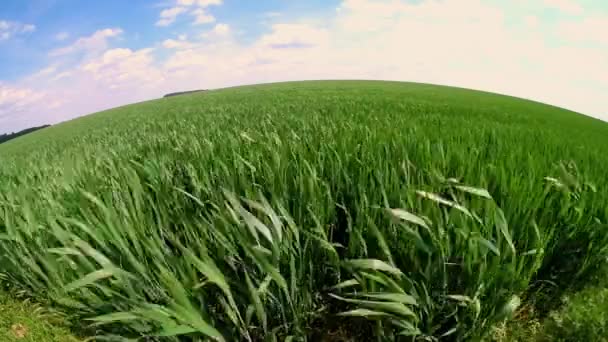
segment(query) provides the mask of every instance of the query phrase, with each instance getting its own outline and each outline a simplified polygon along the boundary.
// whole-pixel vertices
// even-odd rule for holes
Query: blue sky
[[[9,41],[0,43],[0,80],[14,80],[28,73],[44,67],[47,62],[47,52],[59,46],[61,41],[69,41],[75,38],[89,35],[97,30],[109,27],[119,27],[126,33],[122,38],[122,45],[135,49],[146,47],[174,33],[186,33],[192,31],[191,22],[183,18],[178,19],[169,27],[160,27],[153,25],[159,20],[159,12],[165,9],[174,7],[172,1],[128,0],[85,1],[79,0],[2,0],[0,4],[0,19],[22,23],[31,23],[37,27],[34,32],[15,37]],[[245,1],[240,0],[226,0],[219,6],[210,6],[209,12],[217,21],[228,22],[236,28],[244,31],[240,38],[244,40],[253,39],[269,29],[261,23],[267,14],[301,15],[305,13],[317,15],[335,9],[340,1],[324,0],[309,0],[305,1],[279,0]]]
[[[106,108],[157,97],[167,92],[196,88],[214,88],[241,84],[287,80],[344,78],[387,79],[447,84],[499,92],[547,102],[608,120],[608,75],[608,0],[415,0],[274,0],[252,1],[226,0],[118,0],[96,1],[68,0],[2,0],[0,4],[0,133],[22,129],[34,125],[58,122]]]

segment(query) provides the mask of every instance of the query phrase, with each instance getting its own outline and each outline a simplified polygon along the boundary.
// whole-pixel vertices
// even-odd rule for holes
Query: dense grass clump
[[[608,244],[607,146],[608,124],[561,109],[508,97],[453,88],[390,82],[304,82],[234,88],[132,105],[67,122],[0,146],[0,271],[14,287],[53,302],[96,335],[153,338],[161,340],[362,340],[375,338],[393,340],[477,340],[489,337],[496,325],[516,314],[523,300],[540,307],[582,283],[606,260]]]
[[[32,304],[27,300],[19,301],[9,297],[6,293],[0,292],[0,341],[7,342],[78,342],[79,340],[73,336],[65,329],[63,321],[60,316],[50,312],[45,311],[39,304]]]
[[[534,307],[529,305],[526,309],[520,310],[519,314],[527,317],[505,322],[496,327],[493,334],[497,341],[511,341],[528,342],[537,341],[542,342],[555,341],[570,342],[585,341],[608,341],[608,284],[604,268],[602,272],[598,272],[598,276],[590,279],[584,289],[572,289],[563,296],[560,307],[546,315],[540,315],[534,312]]]
[[[547,320],[539,340],[552,341],[604,341],[608,340],[608,289],[604,287],[599,288],[591,287],[578,292],[571,297],[566,297],[564,306],[559,310],[552,313]]]

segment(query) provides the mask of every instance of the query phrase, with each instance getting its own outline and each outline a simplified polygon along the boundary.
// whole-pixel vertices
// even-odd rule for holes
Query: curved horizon
[[[608,69],[608,37],[600,32],[608,32],[608,4],[589,0],[540,0],[525,7],[516,4],[473,0],[366,0],[292,1],[262,0],[252,6],[230,0],[172,0],[154,5],[142,0],[127,2],[116,0],[86,4],[72,0],[40,6],[30,1],[7,0],[0,4],[0,133],[46,124],[53,124],[98,111],[159,97],[169,92],[191,89],[210,89],[271,82],[322,79],[373,79],[438,84],[497,93],[554,105],[606,121],[608,117],[605,95],[608,91],[608,81],[600,71]],[[84,22],[70,20],[75,16],[97,20]]]

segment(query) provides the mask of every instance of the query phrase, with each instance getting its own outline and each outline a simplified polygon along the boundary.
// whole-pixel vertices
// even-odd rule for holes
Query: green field
[[[273,84],[232,88],[145,102],[106,111],[47,128],[0,145],[0,272],[10,288],[62,310],[80,332],[129,338],[152,337],[169,341],[299,340],[322,341],[398,340],[463,341],[494,338],[508,328],[504,320],[543,320],[559,309],[563,295],[576,293],[599,275],[608,254],[608,124],[576,113],[527,100],[455,88],[396,82],[328,81]]]

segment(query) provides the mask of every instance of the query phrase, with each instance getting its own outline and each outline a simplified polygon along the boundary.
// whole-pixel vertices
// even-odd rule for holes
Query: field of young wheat
[[[105,111],[42,130],[0,145],[0,276],[10,288],[53,304],[96,335],[135,338],[145,336],[171,341],[297,340],[475,340],[491,338],[497,326],[531,306],[539,313],[551,311],[564,293],[583,286],[604,263],[608,254],[608,124],[565,110],[525,100],[455,88],[395,82],[331,81],[246,86],[157,100]]]

